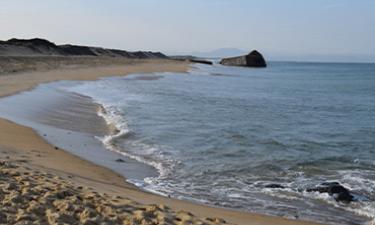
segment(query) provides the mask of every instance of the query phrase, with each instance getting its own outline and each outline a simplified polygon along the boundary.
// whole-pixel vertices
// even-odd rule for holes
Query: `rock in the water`
[[[124,160],[119,158],[120,159],[116,159],[116,162],[122,163],[126,162]]]
[[[314,188],[309,188],[305,190],[308,192],[314,192],[327,193],[335,198],[336,201],[345,202],[350,202],[354,200],[354,196],[350,193],[350,191],[339,183],[337,182],[325,182]]]
[[[350,203],[348,202],[352,202],[354,200],[354,196],[348,191],[343,191],[345,192],[341,192],[337,194],[335,194],[333,195],[336,201]]]
[[[235,57],[221,59],[220,64],[228,66],[236,66],[255,67],[266,67],[267,65],[265,60],[261,53],[260,54],[259,52],[255,50],[253,51],[247,55]]]
[[[337,185],[331,185],[329,189],[329,192],[328,193],[332,195],[334,194],[338,194],[346,192],[349,192],[348,189],[347,189],[339,184]]]
[[[275,188],[284,189],[285,187],[279,184],[268,184],[264,186],[266,187],[264,188]]]
[[[339,183],[337,182],[325,182],[323,183],[322,183],[318,186],[311,188],[306,189],[307,192],[314,192],[327,193],[331,195],[347,191],[349,191]]]

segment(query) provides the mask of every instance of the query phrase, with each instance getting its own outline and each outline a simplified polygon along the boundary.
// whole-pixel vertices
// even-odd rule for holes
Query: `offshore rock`
[[[253,67],[257,67],[261,68],[262,67],[266,67],[267,65],[265,60],[261,53],[257,52],[259,51],[254,50],[247,55],[235,57],[227,58],[223,58],[220,62],[220,64],[228,66],[236,66]]]
[[[327,193],[332,196],[333,196],[336,201],[340,202],[344,202],[348,203],[354,201],[354,197],[350,191],[339,183],[337,182],[325,182],[314,188],[309,188],[305,190],[308,192],[312,192]]]

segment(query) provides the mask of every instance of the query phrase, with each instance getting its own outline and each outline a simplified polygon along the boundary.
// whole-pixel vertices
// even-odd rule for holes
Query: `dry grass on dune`
[[[43,71],[47,71],[53,69],[71,68],[80,67],[91,67],[95,66],[116,65],[131,64],[129,63],[140,61],[144,61],[146,60],[133,59],[122,57],[104,57],[82,56],[34,56],[30,57],[16,56],[0,56],[0,74],[7,74],[20,72]]]

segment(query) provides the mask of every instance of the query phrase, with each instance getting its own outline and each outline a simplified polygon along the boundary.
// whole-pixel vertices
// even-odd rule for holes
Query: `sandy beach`
[[[245,224],[276,224],[280,225],[305,224],[317,224],[309,222],[215,208],[147,193],[126,182],[123,177],[108,169],[94,164],[68,153],[49,144],[30,128],[18,125],[0,118],[0,171],[1,175],[0,190],[1,209],[0,214],[0,224]],[[165,60],[146,60],[79,57],[75,58],[53,57],[1,57],[0,62],[0,97],[12,95],[31,89],[39,84],[61,80],[93,80],[106,76],[122,76],[133,73],[172,72],[186,72],[191,64],[185,62]]]

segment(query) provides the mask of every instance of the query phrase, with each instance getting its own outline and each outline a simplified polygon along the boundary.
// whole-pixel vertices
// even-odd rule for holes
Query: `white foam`
[[[334,207],[343,209],[344,210],[352,212],[360,216],[363,216],[369,218],[372,222],[373,224],[375,221],[375,202],[371,202],[367,201],[363,202],[354,202],[350,204],[349,205],[340,203],[334,200],[334,198],[327,193],[311,192],[303,192],[303,196],[316,199],[322,200],[329,204],[334,206]]]
[[[168,176],[173,170],[174,166],[179,163],[171,157],[165,155],[166,146],[153,145],[145,143],[141,140],[130,140],[124,144],[131,146],[127,150],[115,142],[120,138],[129,135],[132,131],[129,129],[126,117],[121,109],[126,103],[125,99],[131,101],[135,99],[139,101],[140,100],[137,96],[130,93],[115,92],[113,95],[108,95],[113,90],[108,87],[117,88],[107,84],[112,79],[101,79],[100,81],[90,82],[85,82],[78,85],[67,88],[65,89],[79,94],[91,97],[93,101],[101,106],[100,110],[97,111],[98,116],[102,117],[109,127],[112,128],[112,132],[104,137],[95,137],[101,141],[106,149],[115,152],[124,156],[155,168],[159,175],[158,177],[145,178],[143,181],[139,180],[128,180],[135,185],[153,192],[157,192],[161,189],[159,184],[160,180]],[[104,94],[101,90],[105,89]]]
[[[101,104],[104,110],[99,110],[98,115],[102,117],[106,122],[110,126],[114,126],[117,130],[117,132],[113,134],[107,135],[101,138],[99,138],[107,149],[118,153],[127,157],[148,165],[152,166],[159,172],[160,176],[165,176],[168,170],[165,168],[161,162],[154,161],[150,160],[138,155],[131,154],[118,147],[114,142],[114,140],[130,133],[130,131],[126,122],[125,118],[122,114],[120,110],[118,110],[116,106]],[[152,147],[148,146],[149,151],[153,152],[157,151],[152,149]]]
[[[343,170],[337,172],[342,176],[342,180],[344,184],[348,186],[352,189],[358,189],[365,190],[370,193],[372,193],[375,188],[375,181],[366,177],[366,175],[370,175],[373,174],[373,171],[359,170],[361,171],[353,170]]]
[[[375,225],[375,203],[373,202],[362,202],[353,207],[349,207],[346,209],[360,216],[363,216],[369,218],[369,220],[368,224],[371,225]]]

